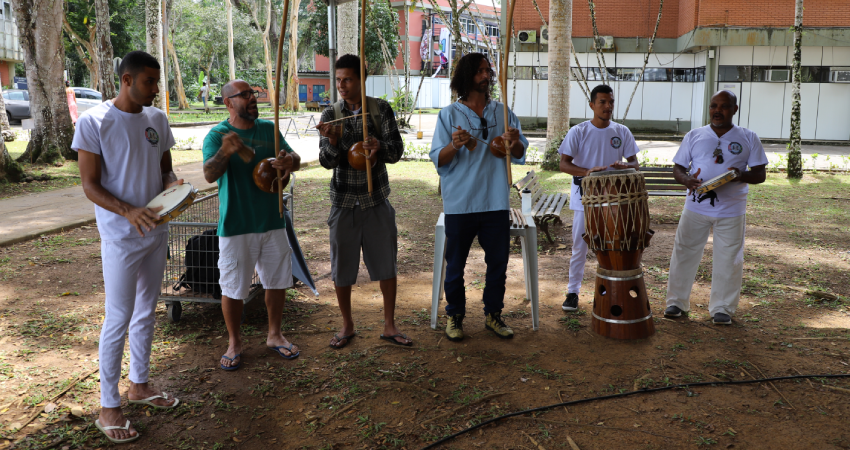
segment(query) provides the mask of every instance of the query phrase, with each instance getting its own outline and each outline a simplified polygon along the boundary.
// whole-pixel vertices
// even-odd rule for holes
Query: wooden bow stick
[[[360,72],[361,94],[361,110],[363,115],[367,114],[366,80],[365,65],[365,50],[366,46],[365,42],[366,24],[367,0],[362,0],[361,12],[360,16],[361,20],[360,29]],[[364,152],[366,171],[368,192],[371,196],[373,190],[371,164],[369,152],[364,148]],[[367,122],[364,118],[363,122],[363,139],[364,147],[368,136],[368,129]]]
[[[475,137],[470,134],[470,138],[478,142],[483,144],[488,147],[491,145],[487,142],[483,140],[479,139]],[[455,128],[460,131],[465,131],[460,126],[456,126]]]
[[[332,120],[327,122],[323,122],[323,124],[328,124],[332,123],[346,120],[351,118],[358,117],[366,115],[369,115],[369,113],[365,113],[367,114],[357,114],[349,116],[344,117],[339,119]],[[318,127],[318,125],[314,125],[316,126],[310,127],[310,129],[314,129]]]
[[[243,145],[237,152],[238,156],[246,163],[250,163],[253,159],[255,155],[254,151],[246,146]],[[223,133],[215,130],[210,130],[213,132],[225,136],[227,135],[227,133]]]
[[[507,27],[506,41],[500,61],[502,67],[500,71],[501,91],[507,101],[507,79],[508,59],[506,55],[510,48],[512,33],[512,25],[514,9],[517,0],[506,0],[510,2],[507,18]],[[512,185],[511,153],[510,152],[511,142],[505,139],[507,178],[509,189]],[[505,131],[507,131],[509,115],[508,114],[507,103],[505,100],[504,107],[504,123]]]
[[[287,19],[289,14],[290,1],[284,0],[281,26],[277,51],[276,69],[275,73],[273,106],[274,110],[274,145],[276,157],[280,158],[280,139],[279,116],[280,80],[282,57],[282,49],[286,32]],[[283,207],[283,176],[278,168],[277,175],[279,202],[279,209],[280,217],[284,218]]]

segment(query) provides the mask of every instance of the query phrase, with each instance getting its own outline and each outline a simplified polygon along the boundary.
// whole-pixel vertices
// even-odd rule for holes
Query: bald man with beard
[[[280,134],[272,122],[258,119],[257,92],[244,80],[234,80],[223,86],[222,95],[230,117],[213,128],[205,138],[203,147],[205,180],[218,183],[220,211],[218,229],[220,255],[218,262],[222,295],[221,303],[229,338],[229,347],[221,357],[220,368],[226,371],[237,370],[242,364],[243,344],[240,327],[244,301],[248,296],[255,268],[264,287],[269,326],[266,346],[285,359],[295,359],[300,353],[298,347],[288,341],[281,333],[282,314],[287,290],[292,284],[291,250],[285,228],[285,219],[279,216],[278,195],[260,190],[253,181],[253,169],[260,160],[277,156],[279,150],[274,148],[274,133]],[[282,171],[297,171],[300,167],[300,157],[288,146],[283,136],[279,136],[281,158],[275,159],[271,166]],[[247,149],[254,153],[254,158],[246,163],[236,154]]]
[[[721,90],[712,96],[709,107],[710,124],[690,131],[684,138],[680,147],[673,159],[675,179],[690,190],[677,229],[669,272],[665,317],[678,317],[689,311],[690,295],[709,234],[713,231],[711,292],[708,304],[713,323],[719,325],[730,325],[739,302],[742,284],[745,219],[749,184],[758,184],[765,181],[767,159],[764,148],[755,132],[735,125],[733,119],[738,110],[737,97],[731,91]],[[735,176],[732,181],[702,195],[697,195],[696,190],[702,183],[728,171],[733,171]]]

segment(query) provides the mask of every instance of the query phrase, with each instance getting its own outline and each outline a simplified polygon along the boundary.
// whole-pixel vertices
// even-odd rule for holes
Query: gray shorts
[[[330,254],[332,270],[332,278],[336,285],[341,287],[355,285],[359,269],[361,247],[364,261],[372,281],[379,281],[394,278],[397,274],[397,230],[395,218],[395,211],[388,200],[364,211],[359,205],[351,209],[332,207],[328,220],[330,240]]]

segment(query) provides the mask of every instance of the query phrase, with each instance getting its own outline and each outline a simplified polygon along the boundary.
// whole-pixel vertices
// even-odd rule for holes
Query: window
[[[9,95],[9,94],[4,92],[2,95],[5,100],[10,100]]]
[[[10,100],[14,100],[23,101],[25,100],[23,91],[14,91],[8,93],[9,97],[7,98]]]
[[[4,2],[3,7],[3,14],[5,19],[8,20],[12,20],[12,17],[10,3],[6,2]]]
[[[801,83],[825,83],[829,82],[829,76],[830,72],[828,67],[801,67]]]
[[[487,35],[493,37],[499,37],[500,35],[500,30],[498,26],[498,25],[487,24]]]
[[[704,82],[705,80],[705,67],[699,67],[701,68],[696,68],[694,71],[694,82]]]
[[[80,98],[84,98],[84,96],[81,90],[77,89],[74,89],[75,94],[75,98],[80,99]]]
[[[516,80],[532,80],[532,67],[528,66],[521,66],[519,67],[508,67],[508,79],[511,80],[514,78],[514,72],[516,72]]]
[[[95,100],[102,101],[102,96],[99,92],[95,91],[85,91],[85,98]]]
[[[720,66],[718,72],[718,81],[723,82],[750,82],[752,75],[750,66]]]
[[[668,82],[673,81],[672,73],[672,69],[660,68],[646,68],[643,76],[643,80],[647,82]]]
[[[678,82],[694,82],[694,69],[672,69],[673,73],[673,80],[671,81]]]
[[[539,66],[534,68],[534,79],[537,80],[548,80],[548,66]]]
[[[834,83],[850,83],[850,67],[829,67],[829,82]]]

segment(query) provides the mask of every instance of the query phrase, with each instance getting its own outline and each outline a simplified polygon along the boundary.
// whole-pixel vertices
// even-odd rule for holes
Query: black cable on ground
[[[436,448],[440,445],[448,441],[474,430],[503,419],[535,412],[539,412],[563,406],[568,406],[600,400],[604,400],[624,397],[637,394],[658,392],[668,390],[704,386],[741,385],[786,380],[814,378],[850,378],[850,374],[830,374],[826,375],[800,375],[766,378],[750,380],[703,382],[673,385],[650,389],[646,389],[611,395],[594,397],[570,401],[525,410],[507,414],[488,420],[441,439],[421,449],[425,450]]]

